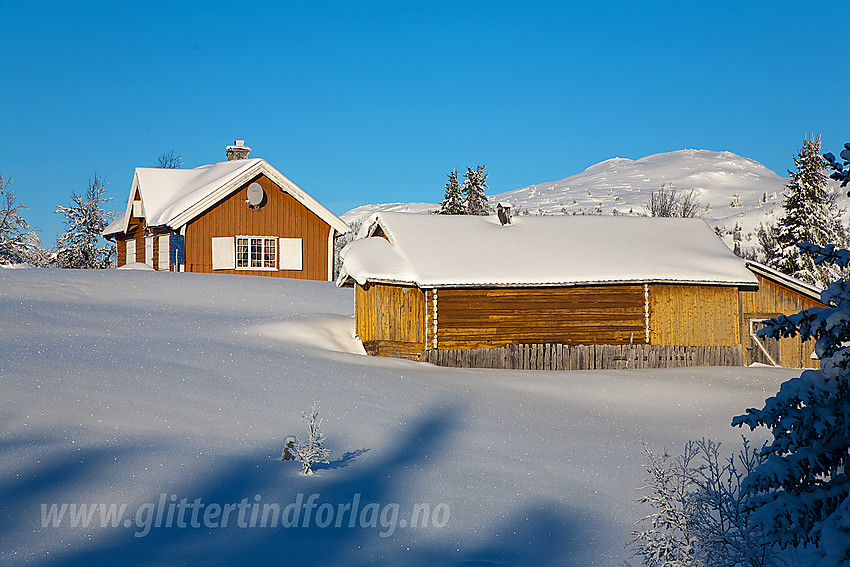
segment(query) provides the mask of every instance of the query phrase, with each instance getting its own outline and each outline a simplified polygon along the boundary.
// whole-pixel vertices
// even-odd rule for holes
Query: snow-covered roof
[[[770,280],[778,282],[787,286],[806,296],[821,302],[821,292],[824,290],[776,270],[758,262],[751,261],[747,261],[747,265],[750,270]]]
[[[323,220],[340,232],[346,232],[350,229],[344,222],[261,158],[254,158],[221,162],[189,169],[136,168],[125,214],[118,216],[103,232],[104,237],[127,231],[136,190],[140,192],[147,226],[167,226],[173,229],[178,229],[258,175],[264,174]]]
[[[615,216],[515,216],[510,225],[502,226],[496,216],[459,216],[378,212],[361,229],[360,238],[343,249],[343,265],[338,284],[353,279],[362,285],[367,282],[407,283],[424,287],[517,286],[547,286],[598,283],[671,283],[722,284],[754,288],[758,282],[743,260],[735,256],[708,225],[700,219],[659,218]],[[367,237],[378,229],[388,238]]]

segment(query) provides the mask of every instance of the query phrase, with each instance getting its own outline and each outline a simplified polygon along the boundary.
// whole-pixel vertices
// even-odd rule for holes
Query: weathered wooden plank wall
[[[418,358],[425,347],[425,294],[420,288],[385,284],[368,284],[365,286],[355,285],[355,325],[357,334],[369,354],[380,356],[395,356],[405,358]]]
[[[739,325],[738,290],[733,286],[697,285],[671,285],[649,284],[650,321],[650,345],[732,346],[740,344]]]
[[[743,354],[740,345],[733,346],[693,347],[637,344],[631,345],[577,345],[573,346],[560,344],[513,344],[498,348],[456,349],[427,349],[422,354],[422,360],[436,365],[452,367],[533,370],[573,370],[662,368],[704,366],[739,366],[743,364]]]
[[[752,356],[748,349],[750,344],[749,333],[750,319],[768,319],[783,314],[789,315],[816,306],[822,306],[820,302],[756,274],[759,284],[759,291],[740,291],[742,316],[741,323],[741,335],[745,350],[746,363],[752,362]],[[819,360],[810,358],[814,349],[814,340],[802,341],[798,335],[797,337],[779,339],[780,360],[778,361],[783,367],[798,368],[818,368]]]
[[[501,347],[515,341],[576,344],[587,343],[627,344],[631,341],[645,341],[644,290],[642,285],[578,286],[576,287],[439,289],[437,305],[438,333],[438,349]]]

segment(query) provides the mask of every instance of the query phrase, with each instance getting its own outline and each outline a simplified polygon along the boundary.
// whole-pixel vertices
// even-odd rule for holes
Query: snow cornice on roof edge
[[[561,287],[585,285],[624,285],[663,284],[735,286],[741,289],[757,289],[758,281],[742,260],[733,254],[706,223],[698,219],[667,219],[636,217],[612,217],[538,216],[516,217],[512,225],[502,226],[496,217],[449,216],[378,212],[361,228],[357,239],[343,250],[343,266],[338,283],[388,283],[429,288]]]
[[[347,224],[264,160],[260,159],[258,163],[233,178],[212,193],[164,223],[172,229],[177,229],[189,222],[260,174],[264,174],[286,192],[328,224],[339,232],[344,233],[351,231]]]

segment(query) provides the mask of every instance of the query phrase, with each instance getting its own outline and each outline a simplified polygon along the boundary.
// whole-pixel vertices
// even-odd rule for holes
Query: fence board
[[[543,344],[511,344],[501,348],[451,349],[427,349],[422,352],[421,360],[440,366],[466,368],[510,369],[531,370],[572,370],[650,368],[668,368],[698,366],[739,366],[743,364],[743,352],[740,345],[731,347],[698,347],[655,345],[568,345],[547,343]]]

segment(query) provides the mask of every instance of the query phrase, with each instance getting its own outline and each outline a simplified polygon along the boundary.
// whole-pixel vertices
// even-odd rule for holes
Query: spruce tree
[[[486,182],[488,175],[485,171],[486,165],[481,165],[474,169],[467,167],[467,171],[464,175],[465,179],[463,186],[462,191],[466,199],[466,213],[472,215],[487,215],[491,213],[492,209],[489,205],[485,190],[488,189]]]
[[[842,273],[835,266],[823,264],[817,266],[812,257],[801,253],[796,243],[806,242],[820,246],[824,246],[830,243],[844,244],[844,233],[839,220],[840,212],[836,210],[835,193],[830,189],[825,171],[827,167],[826,161],[820,156],[820,139],[813,136],[805,138],[803,146],[795,158],[796,171],[789,171],[791,179],[786,187],[783,206],[786,215],[778,221],[777,243],[779,248],[778,253],[770,265],[778,270],[814,285],[825,288]]]
[[[462,193],[458,183],[457,170],[455,168],[447,175],[449,179],[445,186],[445,196],[438,214],[451,215],[459,215],[466,214],[466,209]]]
[[[850,421],[850,294],[850,281],[838,280],[820,295],[826,307],[813,307],[794,315],[776,317],[757,333],[761,336],[816,338],[815,351],[820,361],[819,369],[806,371],[782,384],[777,394],[767,399],[761,409],[751,408],[731,422],[736,426],[765,427],[771,430],[773,441],[762,450],[763,462],[749,474],[741,486],[752,510],[751,519],[762,526],[769,540],[782,546],[812,544],[825,559],[817,565],[846,565],[850,560]],[[800,248],[812,255],[817,263],[835,263],[842,267],[850,266],[850,251],[830,245],[823,247],[804,243]]]

